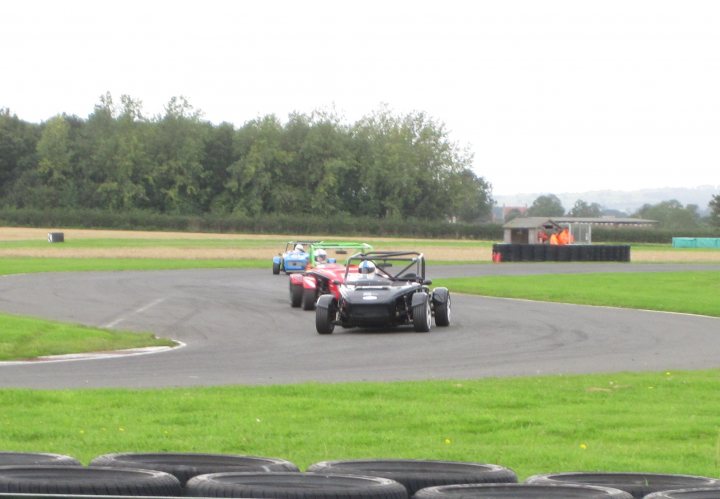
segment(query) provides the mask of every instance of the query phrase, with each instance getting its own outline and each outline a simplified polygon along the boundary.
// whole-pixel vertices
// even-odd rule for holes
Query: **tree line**
[[[110,94],[105,94],[86,119],[60,114],[40,124],[27,123],[6,109],[0,110],[0,207],[8,209],[82,209],[118,212],[133,210],[172,215],[230,214],[249,217],[274,214],[321,215],[327,214],[400,220],[410,217],[426,220],[474,222],[488,220],[493,203],[490,184],[471,170],[472,155],[449,140],[445,126],[420,112],[398,116],[383,108],[349,125],[330,113],[292,114],[284,124],[275,115],[262,116],[237,127],[228,123],[215,125],[201,119],[201,115],[185,98],[172,98],[160,116],[145,117],[141,102],[123,94],[116,104]]]
[[[566,212],[560,199],[553,194],[539,196],[526,211],[525,216],[538,216],[557,217],[564,216],[588,218],[594,218],[604,216],[627,216],[658,221],[658,228],[681,230],[708,227],[720,227],[720,194],[713,196],[708,206],[710,214],[706,217],[700,215],[698,205],[692,204],[684,205],[676,200],[669,200],[654,204],[645,204],[636,211],[630,214],[607,210],[597,203],[589,203],[580,199],[576,201],[573,207]],[[519,211],[515,210],[508,215],[506,221],[521,215]]]

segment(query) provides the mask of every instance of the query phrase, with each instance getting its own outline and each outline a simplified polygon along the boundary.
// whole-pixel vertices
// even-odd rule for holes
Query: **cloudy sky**
[[[333,109],[350,123],[386,105],[397,115],[420,110],[446,126],[451,140],[473,152],[475,172],[491,182],[494,194],[576,192],[605,189],[623,190],[720,184],[720,1],[610,0],[414,0],[304,0],[206,0],[200,1],[122,0],[25,0],[0,3],[0,44],[1,48],[0,105],[25,120],[39,123],[61,112],[87,117],[103,93],[126,94],[141,101],[147,116],[159,115],[172,96],[185,96],[211,123],[230,122],[239,126],[258,116],[276,114],[283,122],[292,111],[309,113],[317,109]]]

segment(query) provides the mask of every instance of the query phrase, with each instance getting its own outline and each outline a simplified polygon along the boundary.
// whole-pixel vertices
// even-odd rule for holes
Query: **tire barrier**
[[[307,472],[301,472],[295,464],[284,459],[228,454],[174,453],[114,453],[97,456],[87,468],[71,456],[47,453],[0,451],[0,499],[128,499],[142,497],[156,499],[184,497],[287,498],[333,498],[422,499],[450,497],[458,498],[579,499],[720,499],[720,479],[694,475],[626,472],[568,472],[532,475],[520,484],[514,471],[500,465],[458,461],[395,459],[375,459],[324,461],[309,466]],[[206,470],[233,469],[229,471],[206,472]],[[98,467],[97,463],[112,463]]]
[[[605,486],[620,489],[630,493],[635,498],[641,498],[654,492],[701,487],[718,487],[718,493],[716,497],[720,497],[720,479],[716,479],[702,476],[670,474],[612,472],[604,473],[571,472],[569,473],[547,474],[535,475],[528,478],[525,483],[544,484],[550,484],[568,483]]]
[[[497,243],[492,246],[492,261],[496,263],[507,262],[535,262],[556,261],[560,262],[581,261],[605,261],[630,262],[630,245],[564,245]]]
[[[141,496],[166,496],[177,497],[182,495],[182,487],[177,478],[165,472],[148,470],[96,467],[86,467],[55,465],[44,466],[37,465],[33,466],[0,466],[0,492],[9,493],[102,495]]]
[[[311,473],[286,473],[278,472],[256,473],[237,473],[232,472],[197,476],[187,482],[184,495],[192,497],[276,498],[293,499],[315,498],[320,499],[407,499],[408,495],[404,486],[392,480],[380,477],[349,475],[327,475]]]
[[[656,492],[648,495],[643,499],[716,499],[720,498],[720,489],[712,487],[693,488],[672,490]]]
[[[465,462],[414,460],[351,460],[347,461],[325,461],[314,464],[309,467],[307,471],[325,474],[355,474],[384,477],[399,482],[405,486],[410,497],[417,491],[427,487],[451,484],[474,483],[517,483],[517,476],[512,470],[498,465]]]
[[[470,484],[452,485],[424,488],[411,497],[415,499],[456,498],[515,499],[545,499],[549,498],[560,499],[582,498],[591,499],[632,499],[632,495],[627,492],[613,488],[587,485],[571,484],[524,484]]]
[[[31,465],[58,465],[81,466],[81,462],[73,457],[64,455],[48,453],[16,452],[0,451],[0,466],[18,465],[22,466]]]
[[[239,455],[189,453],[112,453],[96,457],[90,462],[90,466],[146,469],[166,472],[176,477],[183,485],[192,477],[205,474],[234,471],[239,472],[267,472],[272,471],[299,472],[298,467],[289,461],[282,459]]]

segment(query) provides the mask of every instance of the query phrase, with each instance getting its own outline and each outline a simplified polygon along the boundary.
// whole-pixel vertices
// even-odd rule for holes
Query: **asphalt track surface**
[[[434,327],[430,333],[416,333],[410,329],[379,331],[336,328],[334,335],[320,336],[314,330],[314,313],[289,307],[287,276],[273,276],[269,268],[261,270],[208,270],[96,272],[12,275],[0,277],[0,311],[121,330],[148,331],[183,342],[185,346],[159,354],[63,361],[0,364],[0,387],[54,388],[126,387],[130,388],[244,384],[445,379],[467,379],[498,376],[715,368],[720,364],[720,319],[676,314],[492,298],[453,294],[452,324],[446,328]],[[615,263],[523,264],[494,265],[439,266],[428,271],[429,277],[505,274],[527,274],[691,270],[720,270],[720,265],[619,264]]]

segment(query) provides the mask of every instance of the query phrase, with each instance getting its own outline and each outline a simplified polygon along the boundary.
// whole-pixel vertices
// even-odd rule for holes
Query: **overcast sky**
[[[445,126],[452,141],[474,153],[474,170],[493,184],[493,194],[576,192],[605,189],[623,190],[720,184],[720,1],[605,0],[490,0],[239,1],[26,0],[0,2],[0,103],[23,120],[40,123],[61,112],[87,118],[103,93],[110,92],[118,100],[123,93],[142,101],[146,116],[158,115],[172,96],[185,96],[211,123],[230,122],[239,126],[256,117],[275,113],[284,123],[289,113],[334,108],[349,124],[386,104],[396,115],[421,110]]]

